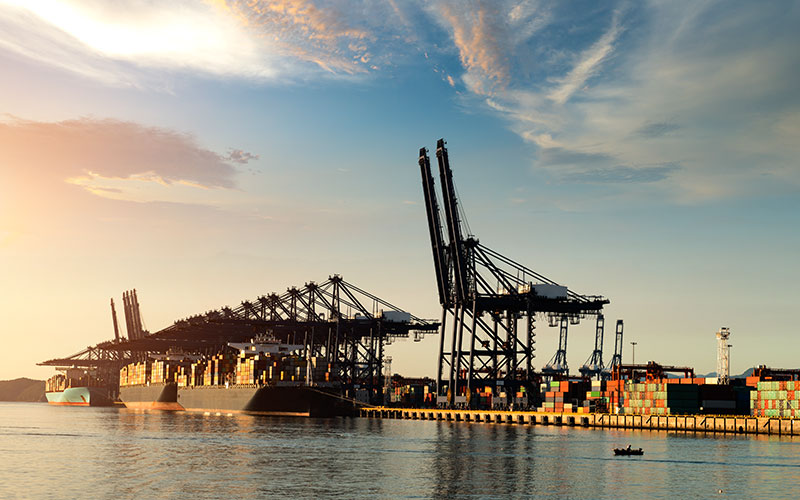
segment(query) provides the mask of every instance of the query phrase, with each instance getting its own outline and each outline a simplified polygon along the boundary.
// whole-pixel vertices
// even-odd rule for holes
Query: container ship
[[[126,365],[120,371],[120,399],[128,408],[212,412],[234,412],[278,416],[325,417],[355,415],[363,403],[343,396],[340,384],[330,381],[330,367],[322,356],[303,356],[305,345],[285,344],[273,339],[254,340],[244,343],[229,343],[224,350],[213,355],[199,358],[171,354]]]
[[[62,369],[62,373],[57,374],[46,381],[45,392],[48,403],[53,405],[76,406],[111,406],[113,401],[108,388],[102,381],[97,379],[91,371],[75,368]]]

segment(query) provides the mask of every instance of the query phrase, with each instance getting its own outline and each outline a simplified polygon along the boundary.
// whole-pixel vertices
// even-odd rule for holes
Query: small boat
[[[613,450],[615,455],[618,456],[639,455],[643,455],[643,451],[642,448],[635,449],[629,448],[614,448]]]

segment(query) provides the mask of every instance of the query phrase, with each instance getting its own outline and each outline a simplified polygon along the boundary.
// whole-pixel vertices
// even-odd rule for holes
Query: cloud
[[[231,161],[240,164],[246,164],[250,161],[259,159],[259,155],[257,155],[237,149],[230,149],[225,157],[223,157],[224,160]]]
[[[610,168],[583,170],[565,175],[563,180],[568,182],[589,183],[605,183],[609,184],[632,183],[651,183],[660,181],[666,179],[673,173],[681,168],[678,164],[667,164],[665,165],[638,167],[622,166],[618,166]]]
[[[649,123],[644,125],[635,132],[635,133],[644,137],[653,138],[661,137],[680,129],[679,125],[673,123],[663,122],[658,122],[654,123]]]
[[[496,85],[502,86],[508,81],[510,74],[509,63],[500,49],[498,38],[502,36],[504,31],[502,22],[498,17],[498,11],[488,4],[479,1],[474,9],[460,10],[457,5],[441,4],[438,9],[444,20],[452,29],[453,41],[458,49],[461,61],[468,75],[477,76],[473,80],[473,88],[480,93],[486,93]]]
[[[63,68],[108,84],[137,86],[150,83],[144,73],[150,69],[186,70],[222,76],[234,76],[258,79],[275,79],[289,62],[282,59],[269,41],[256,38],[244,28],[236,17],[224,10],[207,3],[178,1],[165,3],[125,1],[115,2],[113,6],[99,0],[38,2],[0,0],[0,47],[45,64]]]
[[[594,153],[570,150],[559,147],[542,148],[538,158],[543,165],[572,165],[589,164],[606,163],[612,161],[616,161],[612,155],[605,153]]]
[[[582,53],[577,62],[567,75],[561,78],[557,78],[558,87],[553,89],[548,93],[548,97],[558,104],[563,104],[596,72],[598,67],[611,53],[613,49],[613,44],[616,40],[619,33],[619,27],[616,18],[615,18],[610,29],[596,42],[588,49]]]
[[[245,1],[241,0],[232,0],[226,4],[249,27],[257,31],[262,38],[269,40],[281,51],[303,61],[310,62],[331,73],[355,73],[367,71],[371,55],[366,40],[371,37],[368,30],[351,22],[355,16],[350,16],[335,4],[318,5],[312,0]]]
[[[369,73],[397,57],[399,33],[408,28],[402,21],[403,11],[390,2],[349,2],[346,9],[338,3],[322,0],[243,1],[239,0],[197,2],[186,0],[166,2],[122,0],[111,5],[101,0],[56,0],[49,2],[30,2],[19,0],[0,0],[0,48],[44,64],[61,68],[113,85],[154,86],[170,74],[180,72],[246,79],[262,82],[285,82],[286,78],[305,79],[323,72],[333,76],[349,76]],[[377,38],[394,43],[374,43]]]
[[[441,0],[427,4],[427,10],[433,19],[450,33],[453,42],[458,51],[460,61],[466,72],[463,80],[473,92],[482,95],[492,95],[495,91],[505,89],[512,83],[513,69],[519,62],[511,49],[517,44],[523,43],[537,31],[547,24],[549,14],[533,2],[518,2],[477,0],[468,2],[445,0]]]
[[[0,123],[0,171],[20,171],[45,182],[48,178],[60,183],[68,179],[110,179],[155,182],[167,186],[174,184],[191,185],[204,188],[233,188],[236,170],[228,163],[229,159],[200,146],[192,136],[167,129],[108,119],[83,118],[58,122],[38,122],[11,117]],[[113,187],[93,186],[95,192],[102,191],[115,192]],[[254,157],[248,153],[239,152],[239,158]]]
[[[532,13],[525,22],[535,27],[521,37],[511,36],[509,26],[495,21],[516,18],[518,5],[505,2],[470,4],[471,8],[451,9],[452,43],[458,48],[467,90],[472,93],[472,106],[480,105],[506,119],[510,129],[531,145],[533,171],[558,182],[651,183],[651,195],[682,203],[735,196],[757,196],[800,191],[800,171],[797,167],[798,141],[789,139],[800,123],[800,95],[791,83],[800,79],[800,36],[795,28],[800,12],[774,6],[685,2],[620,3],[553,4],[547,7],[525,3]],[[482,24],[477,13],[486,11]]]

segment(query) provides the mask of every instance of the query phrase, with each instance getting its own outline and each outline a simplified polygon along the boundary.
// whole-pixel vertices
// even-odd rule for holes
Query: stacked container
[[[123,386],[147,385],[150,381],[151,368],[151,364],[148,360],[144,362],[132,363],[124,367],[120,371],[120,385]]]
[[[758,417],[789,418],[796,418],[800,417],[800,382],[792,381],[759,381],[757,384],[757,390],[750,393],[751,405],[751,415]]]
[[[150,382],[153,383],[169,383],[175,381],[176,376],[179,366],[176,362],[162,360],[160,361],[154,361],[152,364]]]
[[[539,411],[560,413],[567,412],[576,412],[582,405],[587,389],[592,388],[588,382],[580,381],[554,381],[541,384],[540,389],[544,394],[544,401]]]
[[[56,374],[48,379],[46,382],[46,392],[59,392],[64,391],[67,387],[67,383],[65,375],[61,374]]]
[[[605,386],[606,382],[602,381],[591,381],[591,390],[587,391],[584,399],[582,403],[577,409],[577,413],[583,413],[604,412],[608,411],[610,398],[609,393]]]
[[[619,395],[620,411],[624,414],[659,415],[694,414],[699,413],[700,405],[698,385],[685,383],[667,383],[663,381],[652,381],[645,383],[626,381]]]
[[[269,377],[270,371],[267,367],[272,368],[275,361],[263,354],[259,354],[254,356],[246,356],[243,352],[237,360],[235,382],[240,385],[263,385],[272,379]]]

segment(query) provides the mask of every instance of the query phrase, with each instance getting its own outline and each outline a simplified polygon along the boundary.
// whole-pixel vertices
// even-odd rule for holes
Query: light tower
[[[730,376],[729,351],[728,340],[730,336],[730,329],[722,326],[716,334],[718,341],[717,370],[718,384],[728,384]]]

